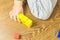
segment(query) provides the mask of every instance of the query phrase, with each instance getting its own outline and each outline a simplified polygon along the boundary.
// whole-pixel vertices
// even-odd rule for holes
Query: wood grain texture
[[[27,4],[25,5],[27,6],[23,6],[27,8],[24,8],[25,15],[32,19],[34,23],[32,27],[33,28],[28,28],[24,25],[20,23],[18,23],[14,21],[11,19],[10,20],[9,13],[9,12],[12,8],[13,4],[13,0],[0,0],[0,40],[16,40],[14,38],[14,34],[17,33],[21,34],[22,36],[21,40],[60,40],[60,39],[57,38],[57,33],[60,28],[60,0],[58,0],[56,7],[54,9],[53,13],[49,19],[45,21],[38,19],[33,16],[32,15],[29,8]]]

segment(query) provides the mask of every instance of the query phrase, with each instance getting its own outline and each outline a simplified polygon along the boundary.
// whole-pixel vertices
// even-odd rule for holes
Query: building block
[[[21,37],[21,35],[17,33],[15,34],[14,35],[15,40],[16,39],[20,39]]]
[[[57,37],[60,38],[60,31],[59,29]]]
[[[29,29],[32,25],[32,20],[30,19],[22,13],[21,12],[18,16],[18,17],[21,21],[21,22],[27,26]]]

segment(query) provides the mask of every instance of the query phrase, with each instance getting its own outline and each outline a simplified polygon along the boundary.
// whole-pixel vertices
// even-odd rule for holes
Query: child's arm
[[[23,13],[23,1],[19,0],[14,0],[14,5],[12,10],[11,10],[9,14],[10,14],[10,18],[16,20],[14,21],[20,22],[20,21],[17,17],[19,13]]]
[[[20,5],[22,8],[23,4],[23,0],[14,0],[14,5]]]

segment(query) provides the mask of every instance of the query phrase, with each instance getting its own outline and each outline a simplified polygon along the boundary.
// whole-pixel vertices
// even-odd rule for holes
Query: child
[[[33,15],[38,18],[44,20],[48,19],[52,13],[53,10],[57,2],[57,0],[27,0],[28,4],[32,14]],[[18,18],[17,19],[17,15],[20,13],[23,13],[23,1],[25,0],[14,0],[14,4],[13,8],[9,14],[10,14],[10,17],[16,21],[20,22]]]

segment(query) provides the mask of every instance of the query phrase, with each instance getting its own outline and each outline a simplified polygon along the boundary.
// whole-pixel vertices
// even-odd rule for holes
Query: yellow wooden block
[[[20,13],[18,16],[18,17],[21,21],[21,22],[27,26],[29,29],[32,25],[32,20],[25,16],[24,14]]]

